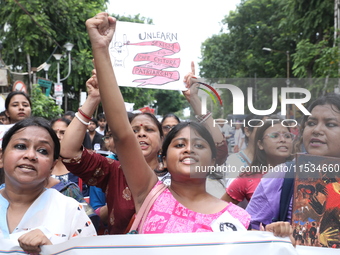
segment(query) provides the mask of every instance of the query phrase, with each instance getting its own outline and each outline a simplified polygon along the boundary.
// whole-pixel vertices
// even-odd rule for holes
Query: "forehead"
[[[287,127],[282,126],[281,123],[276,123],[278,124],[273,124],[275,125],[271,126],[265,130],[265,134],[271,133],[274,132],[287,132],[289,131]]]
[[[30,126],[21,129],[17,131],[12,136],[10,140],[21,139],[25,139],[33,141],[37,141],[46,142],[52,145],[53,145],[53,141],[52,138],[47,130],[41,127],[34,126]]]
[[[205,141],[205,139],[201,137],[195,129],[188,127],[186,127],[184,128],[178,132],[174,138],[174,139],[179,138],[184,138],[188,140],[199,139],[201,139]]]
[[[340,112],[336,106],[327,104],[328,105],[319,105],[315,106],[311,112],[311,115],[308,117],[321,118],[335,118],[340,119]]]
[[[67,128],[67,124],[63,121],[57,121],[53,124],[52,128],[55,129],[65,129]]]
[[[162,125],[164,126],[167,125],[172,124],[170,125],[177,124],[178,124],[178,122],[176,118],[172,117],[169,117],[164,120]]]
[[[151,125],[156,126],[156,124],[152,118],[146,115],[139,115],[137,116],[132,120],[131,125],[133,126],[137,126],[141,124],[146,125]]]
[[[10,103],[17,102],[25,102],[29,103],[28,99],[23,95],[17,94],[19,95],[15,95],[11,98]]]

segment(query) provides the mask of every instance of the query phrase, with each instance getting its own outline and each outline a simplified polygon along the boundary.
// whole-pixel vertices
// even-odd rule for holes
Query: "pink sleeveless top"
[[[181,233],[204,232],[213,232],[211,224],[225,212],[227,211],[233,217],[236,222],[238,220],[247,230],[250,222],[250,215],[243,209],[231,203],[230,203],[223,209],[219,212],[211,214],[205,214],[192,211],[181,204],[176,200],[167,188],[156,200],[150,210],[144,224],[142,233],[147,234],[170,233]],[[160,183],[159,181],[156,185]]]

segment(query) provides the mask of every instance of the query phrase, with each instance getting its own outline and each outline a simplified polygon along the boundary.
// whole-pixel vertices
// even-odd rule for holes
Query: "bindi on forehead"
[[[150,120],[146,119],[142,120],[134,120],[131,122],[131,126],[137,126],[141,127],[146,126],[152,127],[151,126],[155,127],[156,126],[155,123]]]

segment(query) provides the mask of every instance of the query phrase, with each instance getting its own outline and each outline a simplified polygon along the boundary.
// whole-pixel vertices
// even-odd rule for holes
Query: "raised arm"
[[[202,115],[201,106],[201,101],[198,95],[198,89],[199,85],[195,76],[195,67],[193,61],[191,64],[191,72],[187,74],[184,78],[184,82],[186,83],[186,87],[188,90],[182,92],[185,97],[190,104],[193,110],[195,115],[201,116],[202,120],[201,122],[210,132],[213,137],[217,150],[216,164],[220,165],[224,163],[228,155],[228,148],[226,140],[217,124],[215,126],[211,113],[207,115]]]
[[[192,62],[191,65],[191,72],[187,74],[184,78],[184,82],[186,83],[186,87],[189,90],[183,91],[183,95],[185,96],[187,100],[190,104],[193,110],[195,115],[202,115],[201,106],[201,101],[199,97],[198,96],[198,90],[199,84],[195,82],[197,79],[195,76],[195,69],[194,62]],[[215,143],[219,143],[223,141],[224,139],[223,135],[217,124],[214,127],[214,123],[211,114],[207,119],[202,122],[202,123],[211,133],[214,139]]]
[[[97,85],[96,71],[93,69],[91,78],[87,80],[86,84],[88,95],[87,99],[77,113],[75,117],[67,128],[65,133],[64,138],[61,142],[61,156],[65,158],[75,158],[81,155],[82,151],[81,146],[83,142],[85,134],[87,130],[87,125],[83,124],[90,121],[82,115],[88,116],[90,119],[100,102],[100,95],[98,90]]]
[[[114,33],[117,21],[106,13],[101,13],[86,21],[88,33],[90,37],[97,75],[102,104],[104,108],[108,124],[111,130],[116,147],[120,162],[130,189],[134,199],[136,210],[140,209],[140,206],[149,192],[158,180],[152,169],[148,165],[145,160],[135,135],[128,120],[123,98],[119,89],[112,66],[108,49]]]

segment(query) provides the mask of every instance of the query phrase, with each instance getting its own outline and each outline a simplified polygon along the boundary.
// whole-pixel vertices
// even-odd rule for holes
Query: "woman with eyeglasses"
[[[172,128],[181,122],[179,118],[174,114],[173,113],[169,113],[165,115],[164,116],[161,122],[163,132],[164,136],[164,137],[170,132]]]
[[[263,175],[267,172],[269,168],[273,168],[278,165],[292,158],[293,144],[295,135],[291,133],[287,122],[279,120],[279,117],[271,116],[262,126],[257,128],[255,135],[255,145],[254,158],[250,166],[243,167],[240,171],[240,175],[226,188],[226,192],[222,198],[223,200],[237,204],[245,199],[249,202],[253,194]]]

